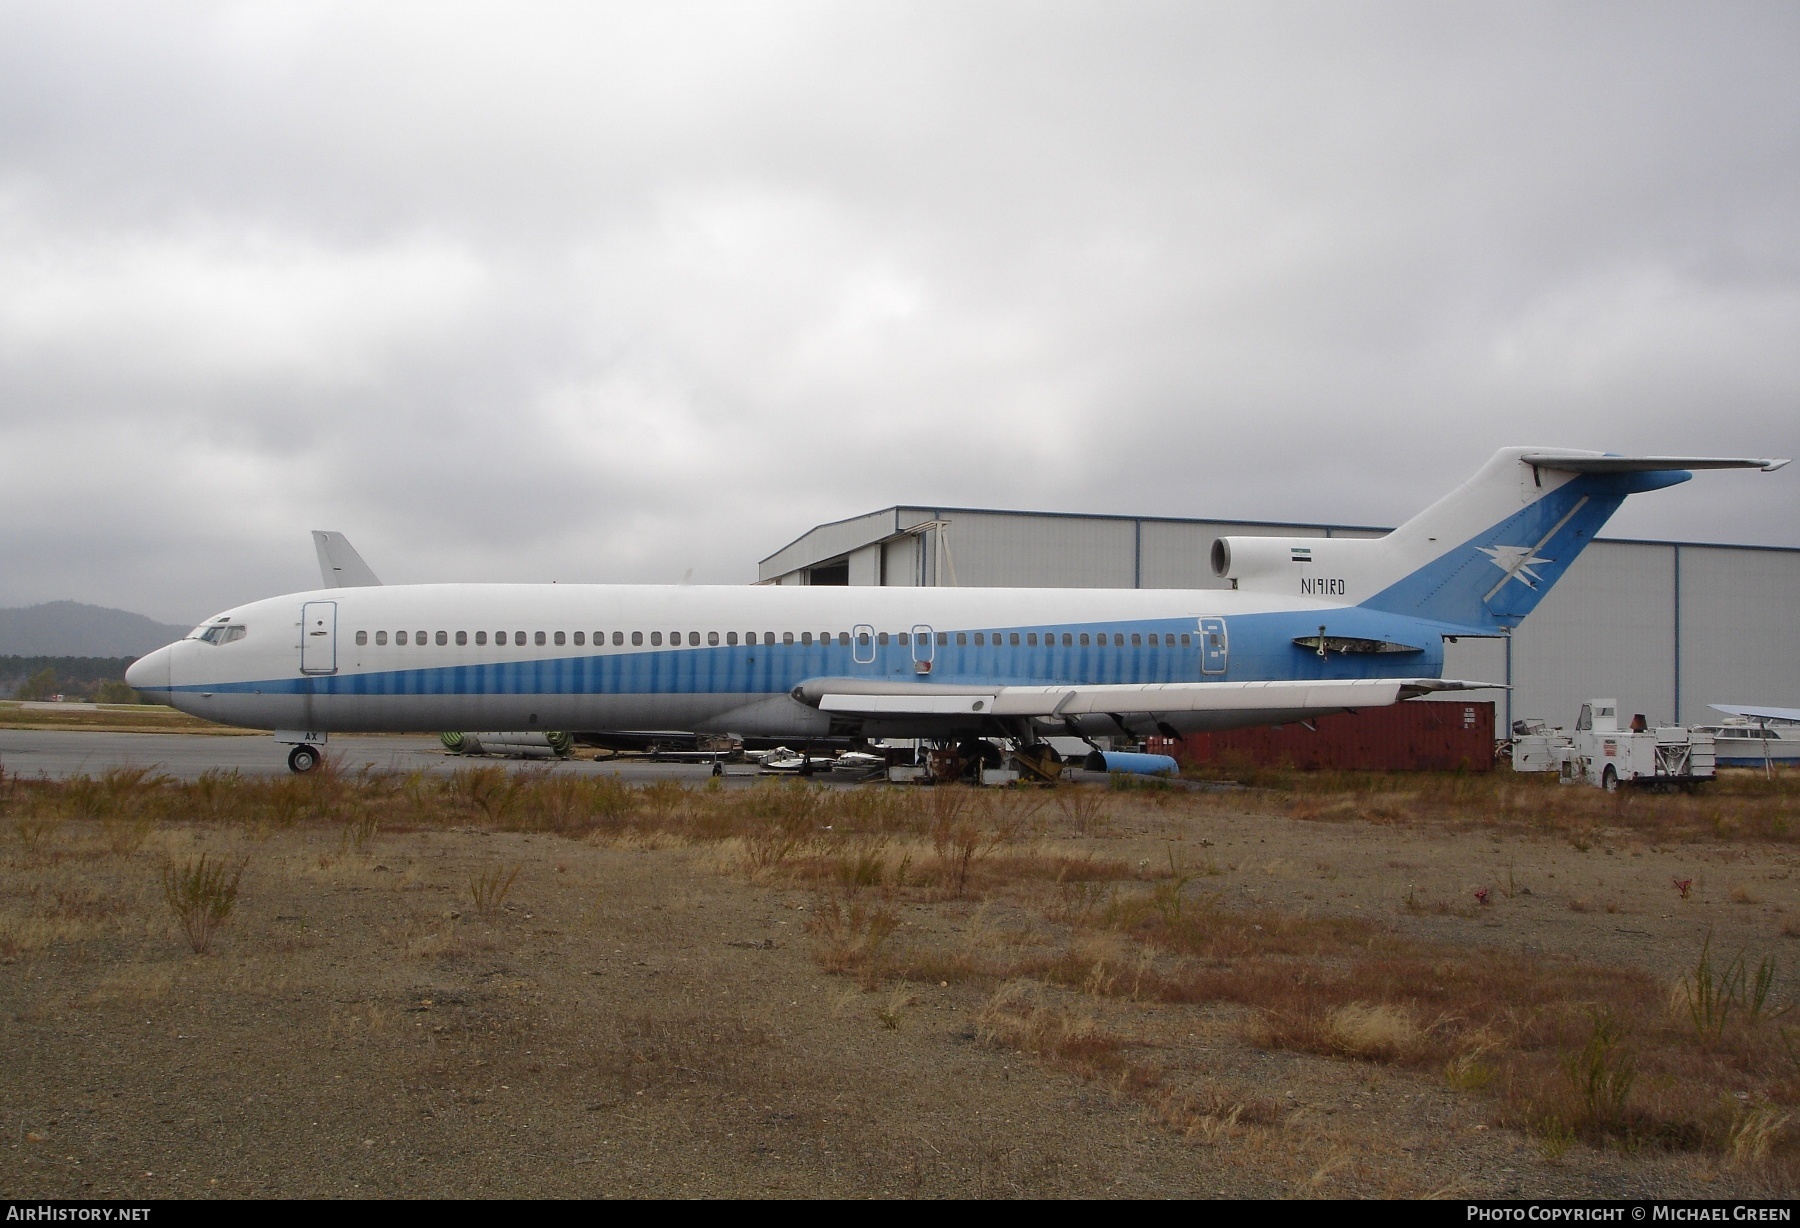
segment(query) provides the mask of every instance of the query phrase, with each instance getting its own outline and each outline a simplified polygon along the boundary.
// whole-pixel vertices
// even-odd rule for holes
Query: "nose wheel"
[[[321,760],[320,752],[316,748],[306,745],[297,745],[289,752],[288,765],[291,771],[297,774],[304,774],[312,772],[318,767]]]

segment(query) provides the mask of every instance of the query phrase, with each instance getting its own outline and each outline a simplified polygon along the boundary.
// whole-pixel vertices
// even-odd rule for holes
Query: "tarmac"
[[[95,777],[111,768],[147,766],[178,779],[191,780],[208,771],[237,772],[248,776],[286,775],[288,747],[265,735],[227,736],[195,734],[0,729],[0,770],[19,777],[60,779],[84,774]],[[656,762],[638,758],[557,760],[545,758],[523,760],[449,755],[435,735],[338,735],[321,748],[340,771],[374,770],[447,774],[462,768],[484,764],[587,775],[614,775],[633,782],[670,779],[702,784],[712,773],[707,763]],[[759,768],[753,764],[725,764],[727,780],[756,780]]]

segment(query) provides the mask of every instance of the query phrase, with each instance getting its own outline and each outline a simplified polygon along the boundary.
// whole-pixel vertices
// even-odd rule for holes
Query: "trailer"
[[[1623,785],[1657,789],[1691,788],[1716,777],[1715,738],[1710,731],[1677,725],[1650,727],[1642,715],[1635,716],[1627,729],[1619,729],[1617,700],[1597,698],[1583,704],[1573,733],[1535,719],[1515,722],[1512,749],[1513,770],[1521,772],[1556,772],[1562,783],[1587,783],[1613,792]]]

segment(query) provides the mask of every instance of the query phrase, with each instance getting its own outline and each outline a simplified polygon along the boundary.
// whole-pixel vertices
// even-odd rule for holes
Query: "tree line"
[[[142,697],[124,682],[124,672],[137,657],[33,657],[0,655],[0,694],[21,700],[45,700],[60,693],[65,699],[106,703],[142,703]]]

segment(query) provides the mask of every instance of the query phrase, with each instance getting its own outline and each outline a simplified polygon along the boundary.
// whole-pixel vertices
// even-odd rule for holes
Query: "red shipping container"
[[[1289,765],[1302,770],[1453,771],[1489,772],[1495,764],[1495,707],[1492,701],[1472,702],[1409,701],[1379,708],[1319,717],[1311,730],[1300,724],[1256,727],[1186,735],[1174,754],[1203,766],[1227,757],[1261,766]]]

